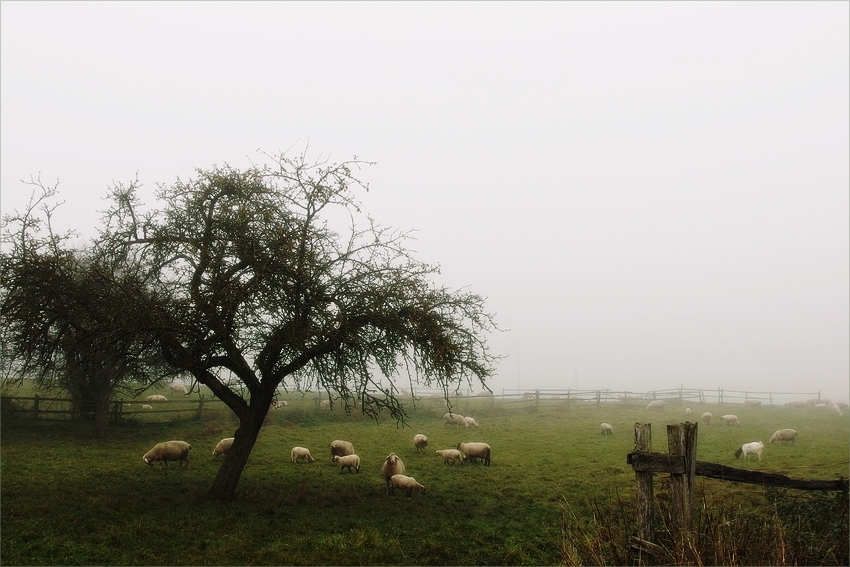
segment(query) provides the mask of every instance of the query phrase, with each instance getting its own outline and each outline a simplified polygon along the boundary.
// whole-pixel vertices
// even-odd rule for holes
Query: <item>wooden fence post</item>
[[[638,531],[637,541],[632,541],[635,565],[652,565],[653,559],[650,550],[655,543],[655,537],[653,525],[654,492],[653,483],[653,473],[649,471],[639,471],[635,470]],[[634,453],[651,452],[651,424],[634,423]]]
[[[199,397],[198,408],[197,416],[198,420],[201,420],[203,415],[204,396],[202,393]]]
[[[39,407],[39,398],[38,394],[35,394],[34,397],[33,412],[35,420],[36,419],[38,419]]]
[[[684,558],[686,548],[685,542],[691,532],[692,522],[692,513],[693,491],[696,467],[696,451],[697,423],[686,422],[679,424],[667,424],[668,450],[670,455],[684,457],[684,471],[680,473],[670,472],[671,481],[670,492],[674,531],[674,538],[678,549],[677,558]]]
[[[539,410],[539,406],[540,394],[539,389],[537,390],[535,390],[535,411],[537,411]]]

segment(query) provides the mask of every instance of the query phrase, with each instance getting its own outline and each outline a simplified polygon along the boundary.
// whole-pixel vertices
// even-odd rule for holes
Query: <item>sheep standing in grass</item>
[[[609,434],[607,435],[613,434],[613,428],[611,424],[606,423],[602,423],[600,426],[600,433],[604,435]]]
[[[169,386],[172,394],[178,394],[187,395],[190,393],[185,386],[180,384],[172,384]]]
[[[225,455],[226,456],[229,452],[233,443],[234,439],[233,437],[229,438],[225,438],[220,440],[215,447],[213,452],[213,456],[217,457],[221,455]]]
[[[352,472],[352,467],[354,468],[356,473],[359,473],[360,467],[361,462],[359,457],[355,454],[352,454],[344,456],[335,455],[333,458],[334,462],[337,462],[340,466],[340,473],[342,473],[344,468],[348,468],[349,472]]]
[[[426,436],[422,434],[416,434],[413,439],[413,443],[418,453],[423,454],[427,452],[428,444],[428,440]]]
[[[782,443],[786,441],[790,441],[794,444],[796,444],[798,434],[796,430],[787,428],[778,430],[772,435],[769,441],[772,444],[778,441]]]
[[[387,485],[387,493],[390,494],[391,488],[391,480],[392,476],[405,473],[405,466],[401,459],[394,453],[390,453],[382,464],[381,474]]]
[[[143,461],[150,466],[155,462],[159,461],[167,466],[168,461],[179,461],[180,468],[185,461],[187,469],[189,464],[189,453],[192,448],[191,445],[183,441],[174,440],[157,444],[143,456]]]
[[[708,425],[710,425],[712,420],[713,416],[710,412],[704,412],[701,416],[702,421]]]
[[[749,407],[760,407],[763,403],[759,400],[745,400],[745,405]]]
[[[459,450],[455,449],[444,449],[435,451],[435,455],[444,458],[444,464],[454,465],[455,461],[459,461],[463,466],[463,455]]]
[[[464,419],[469,427],[479,427],[479,425],[475,419],[471,417],[465,415]]]
[[[828,406],[829,411],[839,416],[842,416],[842,412],[840,408],[837,404],[831,402]]]
[[[150,395],[146,397],[146,401],[150,401],[163,402],[168,401],[168,400],[165,396],[161,395]]]
[[[665,403],[664,400],[653,400],[647,405],[647,409],[661,409],[663,408]]]
[[[740,424],[736,415],[728,414],[729,415],[724,415],[719,418],[726,423],[728,427],[728,425],[736,424],[740,426]]]
[[[692,413],[690,408],[689,407],[685,409],[685,412],[686,416],[690,416],[691,414]]]
[[[800,408],[805,407],[807,406],[807,402],[803,401],[792,401],[785,404],[787,407],[796,408]]]
[[[331,443],[330,448],[331,462],[334,462],[334,456],[345,456],[349,455],[354,454],[353,444],[347,441],[339,440],[335,440]]]
[[[463,455],[465,460],[470,460],[475,461],[479,458],[483,460],[486,466],[490,466],[491,448],[487,443],[472,442],[470,443],[459,443],[457,448]]]
[[[412,492],[415,490],[425,493],[426,488],[415,480],[413,477],[406,476],[402,474],[396,474],[391,477],[390,482],[390,494],[394,494],[394,490],[398,488],[406,491],[408,498],[412,498]]]
[[[461,426],[469,428],[469,425],[462,415],[457,414],[449,412],[443,416],[444,421],[443,428],[447,425],[454,425],[457,429]]]
[[[740,448],[735,451],[735,457],[738,458],[743,454],[746,460],[750,454],[755,454],[758,456],[758,460],[761,461],[761,457],[764,446],[763,442],[759,441],[743,444]]]
[[[296,463],[300,460],[309,463],[314,461],[314,459],[311,455],[309,449],[302,447],[293,447],[292,451],[291,449],[290,459],[292,463]]]

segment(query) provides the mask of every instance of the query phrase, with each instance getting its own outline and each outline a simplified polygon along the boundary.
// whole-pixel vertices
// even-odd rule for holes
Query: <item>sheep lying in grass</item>
[[[139,404],[140,408],[143,410],[153,410],[153,406],[152,406],[148,404]]]
[[[486,466],[490,466],[491,448],[487,443],[472,442],[470,443],[459,443],[457,449],[463,454],[464,460],[471,460],[474,462],[479,458],[483,460]]]
[[[803,401],[792,401],[785,404],[787,407],[796,408],[800,408],[805,407],[807,406],[807,402]]]
[[[349,455],[354,454],[353,444],[347,441],[339,440],[335,440],[331,443],[330,448],[331,462],[334,462],[334,456],[345,456]]]
[[[213,452],[213,456],[216,457],[220,455],[227,455],[230,450],[234,440],[233,436],[232,438],[227,438],[221,439],[215,447]]]
[[[428,444],[428,440],[426,436],[422,434],[416,434],[413,439],[413,443],[418,453],[422,453],[423,454],[427,452]]]
[[[465,427],[469,427],[469,425],[463,416],[458,414],[449,412],[443,416],[444,421],[443,428],[447,425],[454,425],[457,429],[461,426]]]
[[[292,463],[296,463],[302,460],[307,463],[312,462],[315,460],[311,455],[309,449],[302,447],[293,447],[291,451],[290,459]]]
[[[710,425],[712,420],[713,416],[710,412],[704,412],[701,416],[702,421],[708,425]]]
[[[647,409],[658,408],[656,409],[661,409],[663,408],[665,403],[664,400],[653,400],[647,405]]]
[[[728,425],[730,425],[735,424],[740,425],[740,424],[736,415],[728,414],[729,415],[724,415],[719,418],[726,423]]]
[[[763,442],[759,441],[743,444],[740,448],[735,451],[735,457],[738,458],[743,454],[746,460],[750,454],[756,454],[761,462],[761,457],[764,446]]]
[[[168,461],[179,461],[180,468],[185,461],[187,469],[189,464],[188,454],[192,448],[191,445],[183,441],[175,440],[164,442],[157,444],[143,456],[143,461],[150,466],[155,462],[159,461],[167,466]]]
[[[471,417],[465,415],[464,419],[466,422],[468,426],[475,427],[479,427],[479,425],[475,419]]]
[[[402,474],[396,474],[391,477],[390,482],[390,494],[394,494],[396,488],[401,489],[406,491],[408,498],[412,498],[412,492],[415,490],[425,493],[426,489],[423,485],[419,484],[413,477],[406,476]]]
[[[359,473],[360,467],[361,462],[359,457],[355,454],[352,454],[344,456],[335,455],[332,460],[340,465],[340,473],[342,473],[344,468],[348,468],[349,472],[352,472],[352,467],[355,469],[354,472]]]
[[[285,400],[274,400],[272,403],[272,407],[276,409],[280,409],[284,407],[288,406],[288,402]]]
[[[605,423],[603,422],[600,426],[600,433],[604,435],[605,434],[613,434],[613,428],[611,424]]]
[[[444,458],[444,464],[454,465],[456,461],[460,461],[461,464],[463,464],[463,455],[459,450],[455,449],[444,449],[435,451],[435,455]]]
[[[405,473],[405,467],[401,459],[394,453],[390,453],[386,458],[382,465],[381,473],[387,485],[387,492],[389,495],[391,488],[391,480],[392,476]]]
[[[146,397],[146,401],[151,401],[164,402],[169,400],[165,397],[166,396],[161,395],[150,395]]]
[[[790,441],[794,444],[796,444],[798,434],[796,430],[787,428],[778,430],[772,435],[769,441],[772,444],[778,441],[781,442]]]

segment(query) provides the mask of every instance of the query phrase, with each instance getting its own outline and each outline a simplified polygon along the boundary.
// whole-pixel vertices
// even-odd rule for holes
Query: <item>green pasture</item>
[[[232,435],[236,423],[225,409],[207,412],[204,421],[185,417],[161,424],[128,418],[112,425],[108,440],[93,440],[90,423],[5,417],[0,442],[0,514],[2,518],[2,563],[12,565],[256,565],[317,565],[404,564],[428,565],[559,564],[566,561],[563,530],[566,515],[590,525],[601,507],[615,502],[626,531],[634,527],[634,474],[625,459],[632,447],[634,422],[652,423],[653,450],[666,452],[666,424],[685,421],[684,407],[676,404],[652,412],[636,401],[626,405],[551,400],[490,404],[484,399],[461,399],[456,410],[479,421],[479,429],[443,428],[444,406],[428,401],[418,405],[404,428],[388,417],[378,423],[356,414],[316,409],[312,400],[292,395],[289,406],[271,412],[240,481],[238,500],[224,504],[203,498],[221,463],[211,456],[218,440]],[[850,417],[783,407],[746,408],[740,405],[690,404],[693,422],[704,411],[738,414],[741,426],[699,425],[697,459],[744,468],[775,472],[798,478],[827,479],[847,477],[850,458]],[[700,506],[723,506],[745,516],[767,506],[762,487],[699,479]],[[378,470],[390,451],[402,456],[408,473],[428,488],[426,494],[388,496]],[[182,439],[193,445],[190,468],[145,466],[141,456],[158,441]],[[492,467],[475,464],[447,466],[433,454],[435,449],[452,448],[462,441],[484,441],[492,446]],[[351,441],[363,463],[359,474],[343,472],[329,461],[329,443],[336,438]],[[765,441],[763,460],[736,460],[733,451],[745,441]],[[774,430],[789,427],[799,430],[798,445],[769,445],[768,440]],[[310,448],[316,463],[290,464],[289,451],[295,445]],[[429,454],[417,455],[411,440],[417,432],[429,436]],[[614,435],[599,435],[600,422],[613,424]]]

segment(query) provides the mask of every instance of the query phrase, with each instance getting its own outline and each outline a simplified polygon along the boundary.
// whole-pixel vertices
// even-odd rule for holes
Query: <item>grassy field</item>
[[[107,441],[93,440],[90,423],[4,419],[0,449],[0,505],[3,565],[133,565],[342,565],[387,564],[436,565],[619,563],[627,552],[615,539],[634,535],[634,473],[626,463],[636,421],[653,423],[654,451],[666,451],[666,424],[685,421],[684,408],[675,405],[650,413],[642,402],[617,406],[547,401],[536,411],[531,403],[489,405],[483,400],[462,401],[456,411],[476,417],[481,427],[464,431],[441,427],[444,408],[430,402],[411,413],[409,427],[316,409],[311,402],[295,397],[287,408],[271,413],[241,479],[238,500],[228,503],[206,501],[204,495],[221,463],[211,456],[218,439],[231,436],[236,424],[226,411],[209,412],[203,421],[185,418],[166,423],[147,423],[132,418],[113,425]],[[750,469],[777,472],[796,478],[834,479],[847,476],[850,457],[850,418],[782,407],[745,408],[739,405],[691,404],[694,419],[703,411],[738,414],[742,426],[699,425],[697,459]],[[776,502],[760,487],[698,478],[697,529],[701,538],[714,539],[718,513],[727,525],[763,529],[762,517],[779,518]],[[384,457],[392,451],[403,457],[408,473],[428,488],[425,494],[387,496],[379,471]],[[189,469],[145,467],[141,456],[157,442],[179,438],[194,445]],[[459,441],[484,441],[492,446],[492,465],[446,466],[432,451],[456,446]],[[827,526],[838,524],[838,532],[810,535],[812,549],[835,536],[837,550],[808,552],[826,564],[847,560],[846,505],[842,517],[832,518]],[[342,473],[329,459],[329,443],[336,438],[352,441],[363,465],[359,474]],[[829,494],[814,499],[791,490],[780,500],[830,513]],[[763,460],[737,461],[732,453],[742,442],[765,441]],[[766,444],[774,429],[795,427],[801,434],[797,446]],[[317,461],[310,464],[290,464],[289,451],[295,445],[309,447]],[[428,455],[417,455],[411,441],[415,433],[425,433],[430,443]],[[614,435],[599,435],[602,420],[614,425]],[[748,564],[742,550],[738,562]]]

